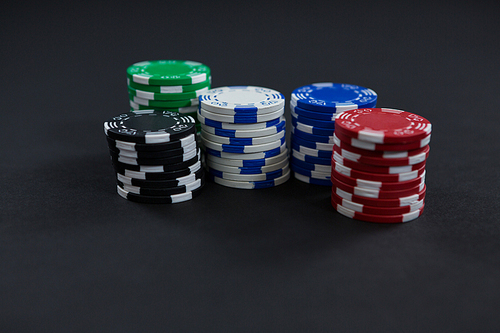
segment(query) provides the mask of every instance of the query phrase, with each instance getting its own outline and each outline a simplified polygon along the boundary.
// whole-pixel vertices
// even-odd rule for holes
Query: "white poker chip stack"
[[[253,189],[273,187],[286,182],[290,176],[286,138],[286,123],[284,115],[285,100],[283,95],[277,91],[267,88],[251,86],[231,86],[212,89],[199,97],[198,119],[201,124],[200,142],[205,152],[205,165],[210,178],[217,184],[240,189]]]

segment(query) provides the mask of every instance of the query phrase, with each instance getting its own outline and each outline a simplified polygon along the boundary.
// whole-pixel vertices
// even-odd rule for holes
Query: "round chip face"
[[[231,110],[237,113],[249,114],[251,115],[267,113],[280,110],[284,107],[285,101],[284,96],[277,91],[267,88],[252,86],[230,86],[226,87],[212,89],[199,97],[201,107],[208,111],[216,113],[220,110]]]
[[[193,61],[171,60],[157,60],[155,61],[145,61],[136,63],[127,68],[127,75],[130,80],[139,84],[148,85],[158,85],[163,86],[196,84],[202,82],[207,81],[210,76],[210,68],[207,66],[201,63]]]
[[[326,82],[324,83],[316,83],[298,88],[293,91],[291,97],[291,101],[303,109],[322,112],[339,113],[347,110],[370,107],[376,106],[377,95],[373,90],[363,87],[355,85],[336,83]]]
[[[181,139],[195,132],[195,120],[189,116],[184,116],[176,112],[166,111],[142,110],[122,114],[115,117],[104,123],[104,128],[106,135],[113,139],[145,144],[163,143]]]
[[[336,118],[336,133],[340,132],[346,136],[360,140],[378,144],[396,143],[400,144],[414,142],[421,140],[430,135],[432,127],[428,120],[415,114],[400,110],[382,108],[348,110]]]

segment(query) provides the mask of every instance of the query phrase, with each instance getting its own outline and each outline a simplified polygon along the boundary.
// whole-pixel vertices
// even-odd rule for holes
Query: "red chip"
[[[336,204],[341,205],[356,212],[360,213],[376,215],[397,215],[409,213],[417,210],[424,206],[424,199],[407,206],[397,207],[375,207],[366,205],[358,204],[343,198],[332,192],[331,199],[332,205]]]
[[[375,108],[371,109],[359,109],[349,110],[342,113],[335,119],[335,132],[360,140],[378,144],[386,144],[395,143],[400,144],[418,141],[423,139],[431,133],[432,126],[428,120],[418,115],[408,112],[400,110],[381,108]]]
[[[413,171],[418,170],[422,167],[425,167],[426,162],[425,160],[419,163],[413,165],[395,166],[378,166],[361,163],[347,159],[341,156],[338,152],[334,151],[332,157],[332,164],[334,161],[347,167],[360,171],[381,174],[396,174],[409,172]]]
[[[371,189],[359,187],[352,186],[342,182],[335,177],[331,177],[331,181],[333,185],[342,190],[349,193],[362,197],[380,199],[398,199],[402,197],[406,197],[417,194],[421,192],[425,186],[425,182],[422,182],[416,186],[408,188],[401,190],[387,191],[376,189]]]
[[[375,189],[387,191],[402,190],[420,185],[421,183],[425,182],[425,172],[417,178],[410,180],[399,182],[388,182],[372,181],[356,178],[350,177],[340,173],[332,167],[331,176],[339,180],[346,184],[356,187],[360,187],[370,189]]]
[[[384,199],[372,198],[364,197],[352,194],[339,188],[336,185],[332,185],[332,193],[334,193],[341,197],[350,201],[364,205],[378,207],[399,207],[411,205],[425,198],[426,191],[426,187],[423,188],[422,191],[417,194],[412,195],[404,197],[391,199]]]
[[[373,151],[404,151],[417,149],[422,148],[428,145],[430,141],[431,136],[430,134],[423,138],[423,139],[412,142],[406,143],[394,144],[396,143],[388,144],[379,144],[353,138],[348,136],[344,134],[340,131],[335,130],[335,136],[342,141],[348,144],[357,148]]]
[[[335,144],[334,147],[334,151],[344,158],[358,163],[380,166],[397,166],[414,165],[423,162],[427,159],[430,149],[427,145],[420,154],[413,155],[408,157],[396,158],[386,158],[367,156],[353,152],[343,148],[341,148]]]

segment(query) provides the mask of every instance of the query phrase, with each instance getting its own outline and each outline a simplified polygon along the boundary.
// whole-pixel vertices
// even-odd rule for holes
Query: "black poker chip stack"
[[[139,110],[120,114],[103,123],[113,166],[116,173],[117,185],[117,193],[122,197],[131,201],[143,203],[176,203],[189,200],[201,193],[204,183],[204,172],[201,166],[200,151],[196,139],[195,118],[170,111],[146,110]]]

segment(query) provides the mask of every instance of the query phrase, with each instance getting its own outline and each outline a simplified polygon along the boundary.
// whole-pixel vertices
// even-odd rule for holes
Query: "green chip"
[[[128,89],[130,95],[143,99],[158,101],[174,101],[190,99],[198,98],[202,94],[206,93],[209,89],[206,87],[196,91],[181,93],[176,93],[164,94],[138,90],[130,87]]]
[[[211,81],[211,76],[209,79],[205,81],[198,83],[189,85],[165,86],[161,86],[145,85],[134,82],[129,79],[127,81],[128,86],[137,90],[145,91],[150,92],[167,94],[176,93],[182,93],[195,91],[207,87],[210,89]]]
[[[192,106],[198,106],[199,102],[198,98],[188,99],[183,100],[165,101],[159,101],[143,99],[136,96],[134,96],[129,93],[129,99],[136,104],[150,107],[146,109],[151,109],[151,107],[161,109],[180,108]]]
[[[157,85],[161,86],[182,85],[189,85],[207,81],[210,76],[210,68],[202,63],[192,61],[172,60],[157,60],[155,61],[147,61],[136,63],[127,68],[127,77],[133,82],[145,85]]]

